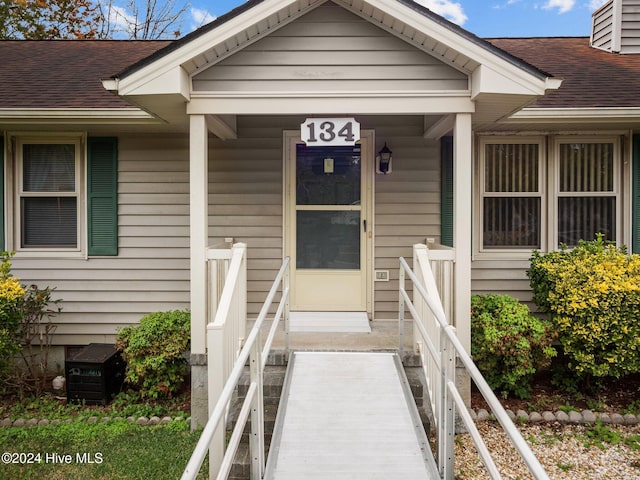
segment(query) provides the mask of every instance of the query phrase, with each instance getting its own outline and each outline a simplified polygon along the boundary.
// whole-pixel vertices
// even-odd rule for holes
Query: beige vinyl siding
[[[593,16],[592,23],[591,43],[594,47],[623,54],[636,54],[640,53],[640,0],[616,0],[610,2],[604,6]]]
[[[54,340],[56,345],[81,345],[93,342],[113,342],[117,329],[136,322],[147,312],[189,307],[189,245],[188,136],[144,135],[120,135],[119,140],[119,255],[115,257],[92,257],[88,259],[14,258],[14,272],[23,282],[56,287],[54,297],[63,299],[63,313],[54,319],[58,327]],[[218,244],[228,237],[248,244],[248,311],[250,317],[256,317],[282,261],[283,249],[283,223],[282,148],[283,130],[297,130],[304,117],[238,117],[238,139],[222,141],[210,136],[209,161],[209,244]],[[423,117],[357,117],[363,129],[375,129],[377,152],[385,141],[393,151],[393,172],[389,175],[375,175],[375,269],[390,270],[390,282],[375,282],[375,318],[397,319],[398,256],[411,259],[412,245],[432,236],[439,241],[440,221],[439,143],[423,139]]]
[[[210,226],[209,233],[212,244],[219,243],[231,236],[235,242],[245,242],[248,246],[248,315],[255,318],[282,263],[283,248],[282,237],[283,230],[282,177],[282,129],[299,127],[299,121],[286,118],[275,120],[270,117],[240,117],[238,121],[238,139],[223,141],[211,138],[209,160],[209,220]]]
[[[468,90],[468,79],[465,75],[363,19],[329,2],[226,59],[194,76],[193,87],[195,91],[265,91],[288,92],[333,91]]]
[[[87,259],[15,258],[13,262],[14,273],[24,283],[55,287],[54,297],[62,299],[62,313],[54,318],[54,323],[58,326],[53,339],[56,345],[80,345],[92,342],[113,342],[117,328],[136,322],[146,313],[177,308],[188,308],[189,296],[189,247],[188,142],[185,136],[168,137],[164,135],[120,135],[119,140],[119,158],[118,175],[119,255],[115,257],[91,257]]]
[[[591,43],[593,47],[611,51],[612,47],[612,41],[614,33],[613,16],[613,2],[612,2],[599,10],[597,15],[594,15],[592,19],[592,24]]]
[[[621,53],[630,54],[636,54],[640,53],[640,0],[624,0],[622,4],[621,46]]]
[[[439,241],[440,233],[440,159],[439,142],[425,140],[422,136],[423,130],[423,119],[419,117],[384,117],[371,120],[376,132],[376,147],[378,151],[386,141],[393,154],[392,174],[386,175],[375,175],[375,256],[374,269],[389,270],[390,282],[374,282],[375,294],[375,319],[398,319],[398,293],[399,257],[403,256],[412,264],[412,245],[416,243],[424,243],[427,237],[432,237]]]
[[[532,294],[526,272],[530,265],[529,260],[476,260],[472,262],[472,293],[477,294],[487,294],[496,293],[507,294],[512,296],[531,305]]]

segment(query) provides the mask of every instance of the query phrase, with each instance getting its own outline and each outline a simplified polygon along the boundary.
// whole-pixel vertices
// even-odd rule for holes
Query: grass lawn
[[[0,419],[59,419],[64,422],[56,425],[25,427],[0,427],[0,480],[44,479],[51,480],[98,479],[102,480],[119,479],[128,480],[158,478],[174,479],[180,477],[200,436],[200,431],[191,434],[187,421],[176,420],[164,425],[142,426],[122,420],[102,422],[101,418],[153,416],[188,417],[189,398],[187,394],[159,401],[144,400],[134,392],[122,392],[107,406],[90,406],[74,403],[67,403],[65,399],[48,394],[21,400],[14,397],[0,397]],[[93,424],[86,420],[93,416],[98,420]],[[201,472],[208,472],[206,462]],[[200,478],[207,478],[206,473],[201,473]]]
[[[179,478],[200,436],[200,432],[191,433],[185,421],[175,421],[165,425],[140,426],[122,421],[90,424],[85,422],[76,422],[52,426],[20,427],[10,427],[0,428],[0,440],[2,459],[0,466],[0,479],[34,479],[63,480],[106,479],[146,480],[152,478]],[[198,478],[207,478],[207,467],[205,463]]]

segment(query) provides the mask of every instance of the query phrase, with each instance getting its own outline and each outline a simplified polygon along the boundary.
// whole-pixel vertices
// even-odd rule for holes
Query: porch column
[[[473,186],[472,167],[472,129],[471,114],[463,113],[456,115],[454,129],[454,215],[453,242],[455,249],[454,280],[454,321],[458,337],[469,354],[470,352],[470,312],[471,290],[471,262],[472,190]]]
[[[191,321],[191,425],[192,431],[198,425],[205,426],[208,416],[207,385],[207,358],[206,335],[207,313],[207,268],[206,251],[208,243],[208,131],[204,115],[190,115],[190,140],[189,151],[190,173],[190,299]]]

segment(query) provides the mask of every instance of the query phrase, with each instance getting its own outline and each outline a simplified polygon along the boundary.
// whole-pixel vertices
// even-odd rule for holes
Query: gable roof
[[[18,110],[135,109],[132,104],[104,89],[101,80],[139,69],[185,44],[195,37],[201,36],[266,0],[251,0],[199,30],[176,41],[0,41],[0,117],[9,118]],[[627,109],[635,119],[640,117],[640,55],[618,55],[591,48],[587,37],[496,38],[483,40],[408,0],[395,0],[459,34],[471,43],[481,43],[491,53],[516,63],[524,69],[530,68],[564,80],[560,89],[550,92],[527,107],[527,111],[562,109]]]
[[[426,7],[412,0],[394,0],[411,9],[420,15],[449,30],[463,38],[512,63],[534,75],[543,78],[551,76],[534,65],[502,49],[466,30],[442,16],[434,13]],[[234,9],[192,32],[166,46],[162,49],[117,73],[114,77],[125,77],[175,50],[216,29],[245,12],[264,2],[266,0],[249,0]],[[333,0],[340,5],[340,0]],[[360,1],[350,3],[364,3]],[[307,4],[313,3],[307,0]]]
[[[359,111],[364,114],[401,113],[409,114],[473,112],[475,124],[489,124],[514,112],[560,85],[561,81],[551,77],[545,72],[466,31],[410,0],[251,0],[239,8],[180,40],[104,82],[106,88],[170,123],[187,121],[184,106],[187,102],[187,114],[265,114],[277,112],[293,114],[314,113],[338,113],[342,111]],[[196,95],[191,92],[192,77],[319,8],[325,6],[343,9],[374,25],[387,35],[396,37],[468,76],[469,86],[466,96],[445,89],[435,96],[428,88],[419,88],[410,92],[395,89],[391,83],[377,92],[359,92],[358,96],[338,90],[291,92],[287,95],[276,91],[247,92],[218,90]]]

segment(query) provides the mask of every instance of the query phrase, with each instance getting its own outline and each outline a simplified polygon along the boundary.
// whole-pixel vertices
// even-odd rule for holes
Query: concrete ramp
[[[417,479],[439,478],[429,446],[399,358],[393,353],[297,352],[292,355],[286,377],[267,464],[265,478],[269,480],[360,479],[364,480]]]

